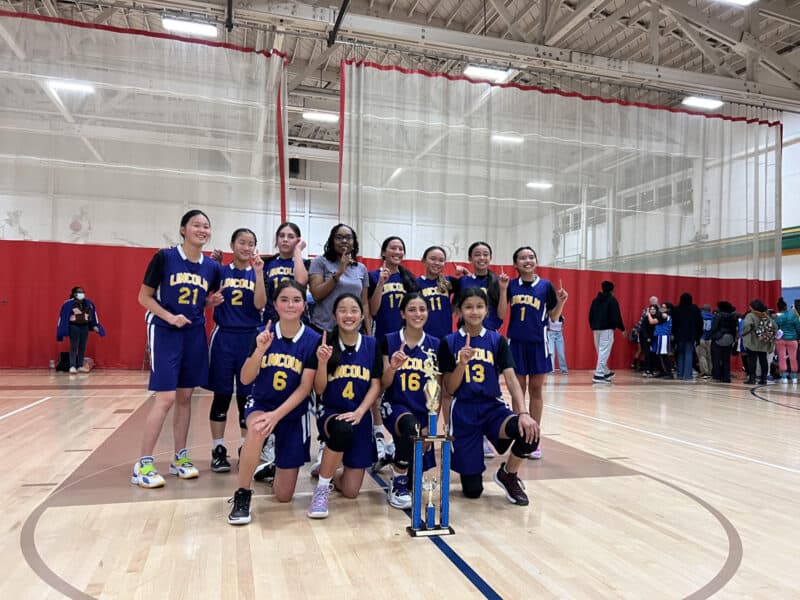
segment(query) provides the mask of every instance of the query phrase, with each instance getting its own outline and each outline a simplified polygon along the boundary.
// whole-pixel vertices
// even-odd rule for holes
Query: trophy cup
[[[449,526],[449,509],[450,463],[452,448],[452,437],[445,434],[437,436],[438,414],[441,403],[441,390],[437,379],[440,374],[437,364],[435,351],[429,349],[425,351],[427,357],[423,364],[426,381],[424,387],[428,412],[428,434],[423,436],[418,426],[417,434],[414,438],[414,470],[412,474],[413,487],[412,506],[412,522],[406,531],[413,537],[424,537],[455,534],[453,528]],[[423,479],[423,455],[426,444],[440,444],[442,457],[439,476]],[[434,491],[438,488],[439,492],[438,497],[439,519],[437,524]],[[422,516],[423,500],[423,491],[427,492],[424,522]]]

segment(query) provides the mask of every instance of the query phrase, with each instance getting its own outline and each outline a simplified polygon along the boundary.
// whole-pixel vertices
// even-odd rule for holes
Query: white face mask
[[[85,296],[85,293],[81,292],[77,292],[75,296],[77,300],[84,300]]]

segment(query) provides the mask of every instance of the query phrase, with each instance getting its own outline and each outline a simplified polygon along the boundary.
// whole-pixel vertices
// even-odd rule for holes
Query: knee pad
[[[479,472],[479,474],[461,475],[462,490],[465,497],[472,499],[476,499],[480,497],[483,491],[482,476]]]
[[[209,416],[210,421],[217,422],[226,422],[227,418],[227,413],[231,399],[231,394],[223,394],[215,393],[211,404]]]
[[[352,447],[354,434],[353,425],[349,422],[337,419],[333,417],[328,420],[326,427],[328,434],[327,447],[336,452],[344,452],[348,450]]]
[[[540,440],[537,439],[529,444],[519,432],[519,418],[516,414],[506,423],[505,432],[510,439],[514,440],[511,446],[511,453],[520,458],[525,458],[531,453],[537,449]]]
[[[407,469],[412,461],[413,449],[413,443],[411,438],[416,435],[416,427],[418,423],[417,419],[409,413],[402,416],[397,423],[398,435],[394,437],[395,447],[394,464],[401,469]]]

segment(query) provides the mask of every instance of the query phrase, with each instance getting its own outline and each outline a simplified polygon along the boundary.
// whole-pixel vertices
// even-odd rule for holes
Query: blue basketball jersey
[[[514,366],[506,340],[496,331],[483,329],[479,336],[471,338],[470,345],[477,350],[466,367],[462,381],[454,395],[459,401],[476,402],[500,398],[502,394],[499,382],[499,378],[503,370]],[[463,328],[444,338],[439,347],[439,361],[440,369],[443,373],[454,372],[457,362],[458,353],[466,344],[466,334]]]
[[[654,335],[657,336],[671,335],[672,329],[672,319],[671,315],[668,315],[665,321],[659,323],[655,325],[654,330]]]
[[[249,266],[245,269],[237,269],[231,262],[229,265],[220,267],[220,287],[224,299],[223,303],[215,307],[213,315],[214,322],[224,329],[252,329],[258,327],[261,323],[261,312],[255,307],[254,300],[256,281],[255,271]]]
[[[252,395],[258,404],[269,410],[273,410],[283,403],[299,387],[304,369],[317,369],[316,350],[321,338],[319,334],[303,324],[295,336],[288,340],[282,337],[279,323],[274,323],[271,328],[275,336],[268,350],[262,358],[260,370],[253,384]],[[300,414],[308,410],[308,403],[304,401],[289,414]],[[257,328],[258,333],[264,332],[265,326]]]
[[[428,306],[428,318],[424,328],[425,332],[440,339],[453,332],[453,321],[451,295],[450,291],[444,292],[440,290],[437,279],[428,279],[423,276],[418,276],[417,281],[421,292]],[[447,276],[446,278],[455,289],[455,284],[452,277]]]
[[[182,314],[192,322],[184,327],[196,327],[205,325],[205,304],[208,293],[219,288],[219,264],[201,255],[199,262],[192,262],[186,257],[181,246],[160,250],[151,262],[146,277],[152,272],[151,267],[160,261],[162,266],[157,286],[151,284],[156,281],[144,281],[145,285],[155,288],[154,298],[164,308],[174,315]],[[148,310],[146,320],[148,324],[165,327],[174,327]]]
[[[537,276],[532,282],[526,282],[519,278],[510,281],[507,292],[508,302],[510,309],[510,318],[507,333],[509,339],[541,342],[545,341],[545,329],[548,319],[548,313],[556,304],[555,292],[550,281],[541,279]]]
[[[482,289],[488,294],[488,274],[484,276],[473,275],[461,277],[459,281],[460,287],[462,291],[468,288],[477,287]],[[488,313],[483,322],[483,326],[487,329],[495,331],[501,327],[504,322],[499,317],[497,313],[497,304],[490,301],[488,308]]]
[[[320,399],[321,408],[325,411],[333,411],[341,413],[350,412],[359,407],[370,387],[372,378],[376,373],[377,343],[374,337],[359,334],[355,347],[352,351],[346,349],[340,339],[339,343],[342,350],[341,362],[332,374],[328,374],[326,387]]]
[[[405,406],[414,414],[427,412],[424,388],[426,381],[423,365],[427,357],[426,350],[435,353],[439,350],[439,339],[424,333],[422,338],[417,346],[413,348],[406,345],[404,351],[408,358],[395,372],[392,383],[384,393],[384,401]],[[404,330],[386,335],[387,351],[386,356],[390,359],[394,352],[398,351],[402,343],[405,342]]]
[[[402,326],[402,319],[400,313],[400,305],[406,294],[402,281],[401,273],[392,273],[383,286],[380,307],[378,312],[373,319],[373,334],[378,339],[387,334],[398,331]],[[369,272],[372,285],[377,285],[380,274],[380,269]]]
[[[264,324],[270,320],[277,321],[278,316],[274,308],[274,299],[278,286],[285,280],[294,280],[294,258],[283,259],[278,255],[265,263],[263,268],[264,276],[264,283],[266,287],[267,302],[264,311]]]

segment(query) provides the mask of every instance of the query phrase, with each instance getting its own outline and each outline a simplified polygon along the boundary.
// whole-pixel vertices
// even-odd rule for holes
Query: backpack
[[[777,331],[777,327],[774,322],[769,316],[766,315],[761,317],[754,331],[755,334],[758,340],[765,343],[772,343],[775,339]]]

